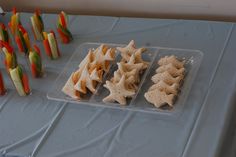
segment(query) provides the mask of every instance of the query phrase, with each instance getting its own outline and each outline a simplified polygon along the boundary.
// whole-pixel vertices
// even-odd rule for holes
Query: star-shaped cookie
[[[133,90],[128,90],[126,89],[125,80],[125,76],[122,76],[122,77],[118,83],[113,83],[109,81],[106,81],[106,84],[103,86],[106,88],[110,91],[110,94],[102,100],[105,102],[115,102],[115,101],[121,104],[122,105],[126,105],[127,101],[126,103],[126,98],[128,97],[132,97],[135,93],[135,91]]]

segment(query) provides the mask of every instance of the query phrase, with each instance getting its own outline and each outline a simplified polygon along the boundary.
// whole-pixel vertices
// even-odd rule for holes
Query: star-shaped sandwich
[[[135,69],[128,69],[127,65],[125,63],[121,62],[120,62],[116,64],[118,65],[118,70],[122,75],[126,74],[129,78],[129,76],[133,76],[137,74],[135,73],[138,73],[138,69],[134,68]]]
[[[134,53],[133,56],[132,54],[128,62],[127,63],[123,63],[126,68],[130,70],[132,69],[136,69],[138,73],[143,73],[141,71],[143,70],[144,66],[145,66],[143,62],[136,62],[135,55]]]
[[[79,68],[84,68],[85,65],[92,62],[94,56],[93,55],[93,51],[90,49],[88,53],[84,59],[83,59],[79,65]]]
[[[90,76],[92,80],[99,82],[102,82],[103,70],[95,68],[91,71],[91,72]]]
[[[140,74],[139,72],[142,66],[143,65],[138,64],[140,65],[137,65],[137,67],[133,67],[132,65],[122,62],[116,64],[118,65],[118,70],[122,75],[126,75],[128,77],[133,76],[134,78],[134,83],[138,83],[140,81],[140,77],[139,73]]]
[[[133,90],[129,90],[126,88],[125,81],[125,76],[122,76],[122,77],[118,83],[113,83],[109,81],[106,81],[106,84],[103,86],[106,88],[110,91],[110,94],[102,100],[105,102],[115,102],[115,101],[123,105],[126,105],[127,101],[126,103],[126,98],[128,97],[132,97],[135,93],[135,91]]]
[[[80,99],[80,93],[75,90],[74,87],[74,86],[76,82],[75,77],[77,77],[76,74],[76,72],[73,72],[70,77],[67,81],[65,85],[62,89],[62,93],[63,92],[74,99]]]
[[[122,58],[123,61],[128,62],[132,54],[134,54],[138,49],[137,50],[135,44],[134,40],[131,40],[129,44],[125,47],[117,47],[117,50],[120,51]],[[144,52],[146,49],[144,48],[140,48],[140,51]]]
[[[74,89],[84,94],[88,93],[87,92],[87,87],[93,94],[95,91],[95,84],[96,84],[95,80],[92,79],[89,72],[89,64],[86,64],[84,68],[82,69],[80,78],[78,80],[74,87]]]
[[[118,83],[122,77],[123,76],[125,76],[125,83],[128,89],[132,89],[136,91],[137,90],[137,86],[135,82],[136,80],[134,76],[135,75],[128,75],[125,73],[123,74],[118,70],[114,72],[114,77],[110,80],[114,83]],[[134,73],[136,72],[134,71],[133,71]],[[134,68],[133,70],[135,70]]]
[[[99,67],[103,70],[107,72],[109,69],[110,62],[109,64],[109,62],[114,60],[115,56],[115,49],[111,48],[108,49],[105,45],[102,44],[102,45],[97,48],[93,53],[94,57],[93,57],[94,59],[92,63],[93,66]]]
[[[143,67],[142,68],[143,70],[147,68],[149,64],[149,63],[143,60],[142,57],[142,53],[145,52],[141,49],[143,48],[139,48],[134,54],[134,57],[135,63],[143,63]]]

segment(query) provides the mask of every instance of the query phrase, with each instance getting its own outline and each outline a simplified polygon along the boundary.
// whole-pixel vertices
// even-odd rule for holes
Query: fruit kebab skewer
[[[12,47],[6,42],[0,41],[0,46],[2,49],[5,55],[5,59],[4,61],[6,69],[17,91],[20,96],[25,96],[30,94],[30,90],[28,78],[27,74],[23,72],[22,68],[21,66],[17,64],[17,59]]]
[[[39,10],[36,10],[33,16],[32,15],[30,19],[31,21],[31,25],[32,29],[35,39],[35,40],[42,41],[43,39],[44,24]]]
[[[68,15],[63,11],[59,14],[58,19],[57,26],[57,30],[61,39],[61,42],[65,44],[66,44],[73,40],[72,34],[71,33],[68,28]]]
[[[11,17],[9,24],[8,24],[12,34],[14,36],[16,32],[18,25],[21,25],[20,16],[21,15],[17,12],[15,6],[12,11],[13,15]]]
[[[10,43],[10,40],[9,35],[7,29],[3,23],[0,23],[0,40],[2,40],[2,41]]]
[[[48,55],[50,59],[54,60],[60,57],[60,52],[59,52],[57,40],[54,32],[51,29],[50,33],[44,32],[43,33],[44,38],[43,43],[45,51],[47,55],[47,57]]]
[[[22,25],[18,25],[16,30],[15,39],[17,45],[19,50],[19,52],[24,53],[27,57],[29,52],[29,51],[31,47],[30,42],[29,36],[27,32],[23,26]]]
[[[6,89],[5,89],[3,77],[1,71],[0,72],[0,96],[5,94],[6,93]]]
[[[43,76],[43,70],[42,66],[41,53],[39,48],[35,45],[34,46],[30,51],[29,54],[29,59],[31,71],[33,77],[35,78],[39,78]]]

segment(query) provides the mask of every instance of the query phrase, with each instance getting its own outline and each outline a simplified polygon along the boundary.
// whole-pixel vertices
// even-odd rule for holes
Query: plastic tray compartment
[[[158,53],[155,58],[153,64],[150,69],[146,79],[137,97],[134,101],[130,107],[135,107],[136,110],[141,110],[141,111],[157,113],[168,114],[176,114],[183,110],[186,100],[191,89],[191,87],[196,76],[201,63],[203,57],[203,53],[201,51],[197,50],[178,49],[172,48],[165,48],[159,47],[158,49]],[[171,55],[175,55],[178,59],[183,60],[185,60],[185,69],[186,69],[184,81],[181,87],[180,91],[174,104],[174,107],[172,108],[165,106],[160,109],[157,108],[153,105],[146,101],[145,96],[144,98],[144,93],[147,92],[149,87],[154,84],[151,80],[151,77],[156,74],[155,71],[159,66],[157,62],[161,58],[165,56],[169,56]]]
[[[131,98],[126,100],[128,105],[124,106],[117,103],[105,103],[101,100],[109,94],[109,92],[103,85],[106,80],[110,80],[113,75],[114,71],[117,70],[117,66],[116,62],[120,61],[119,52],[114,63],[108,73],[104,75],[103,82],[98,84],[96,88],[96,92],[93,94],[87,94],[83,99],[79,100],[75,100],[64,94],[61,90],[65,84],[71,73],[78,69],[78,65],[84,58],[87,54],[88,50],[92,48],[96,48],[104,43],[85,43],[79,46],[74,53],[70,59],[61,73],[53,84],[47,95],[48,98],[53,100],[69,102],[77,104],[84,104],[94,106],[99,106],[111,108],[125,109],[134,111],[138,111],[152,113],[171,113],[179,111],[183,108],[186,99],[190,90],[191,86],[199,68],[202,59],[203,53],[197,50],[189,50],[168,48],[156,47],[146,47],[147,51],[143,55],[143,60],[150,62],[149,66],[142,75],[140,84],[136,94]],[[174,105],[174,108],[170,110],[157,109],[152,105],[145,100],[144,95],[148,88],[153,84],[151,80],[151,76],[155,74],[155,69],[158,67],[157,62],[160,58],[167,55],[174,55],[181,59],[185,59],[187,61],[185,66],[186,68],[186,77],[177,100]],[[125,46],[118,44],[105,44],[111,47]]]
[[[117,66],[116,62],[119,62],[121,58],[119,54],[120,53],[117,53],[115,61],[112,65],[108,73],[105,73],[103,78],[103,82],[98,84],[96,88],[96,92],[94,94],[90,93],[86,94],[81,100],[75,100],[64,94],[61,90],[70,76],[72,72],[76,71],[78,68],[79,63],[84,59],[90,49],[95,49],[104,43],[84,43],[78,47],[70,59],[61,73],[53,84],[52,88],[48,91],[47,97],[53,100],[69,102],[81,104],[85,104],[95,106],[99,106],[112,107],[119,108],[123,107],[120,104],[116,103],[105,103],[101,100],[110,93],[109,92],[109,91],[103,87],[103,85],[106,80],[110,80],[113,75],[114,71],[117,70]],[[150,62],[150,64],[147,70],[145,70],[145,71],[141,77],[142,80],[138,87],[141,87],[141,83],[144,82],[145,77],[147,74],[149,70],[148,70],[151,66],[156,54],[157,49],[155,48],[148,48],[146,52],[144,53],[143,54],[143,59],[146,61]],[[107,44],[105,43],[107,46],[112,47],[124,46],[126,45],[114,44]],[[127,101],[127,106],[129,106],[130,102],[136,97],[137,93],[136,94],[136,95]]]

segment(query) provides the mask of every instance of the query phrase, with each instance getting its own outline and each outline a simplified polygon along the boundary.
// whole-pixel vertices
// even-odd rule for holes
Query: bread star
[[[79,65],[79,68],[83,68],[86,64],[91,63],[94,57],[93,56],[93,51],[90,49],[88,53],[84,59],[83,59]]]
[[[140,72],[139,74],[140,67],[134,68],[130,68],[133,66],[128,66],[128,64],[121,62],[116,64],[118,64],[118,70],[122,75],[126,75],[127,77],[134,76],[134,83],[139,83],[140,81],[140,74],[139,76]]]
[[[108,61],[113,61],[115,58],[115,49],[113,48],[109,48],[105,53],[105,60]]]
[[[134,83],[135,83],[134,78],[134,76],[132,75],[130,75],[126,73],[121,73],[120,70],[118,70],[114,72],[114,77],[110,80],[115,83],[119,82],[122,76],[124,75],[125,76],[125,80],[127,84]]]
[[[98,70],[97,68],[94,68],[90,75],[90,78],[95,81],[102,82],[102,78],[103,72],[102,70]]]
[[[74,82],[73,78],[75,74],[75,72],[73,72],[62,89],[62,93],[63,92],[67,95],[73,98],[74,99],[80,99],[80,93],[75,90],[74,87],[74,86],[76,82]]]
[[[101,69],[107,72],[109,69],[109,65],[110,65],[109,61],[113,61],[115,56],[115,54],[114,56],[115,50],[113,49],[109,49],[104,45],[102,45],[96,49],[93,53],[94,55],[94,59],[92,63],[94,65],[98,67],[101,67]]]
[[[75,85],[74,88],[80,92],[84,94],[88,93],[87,92],[87,88],[86,90],[87,87],[93,94],[95,91],[95,81],[90,77],[89,70],[88,71],[89,64],[86,64],[81,73],[81,75],[78,81]]]
[[[179,76],[184,75],[184,73],[185,69],[183,68],[177,69],[172,63],[168,63],[170,64],[163,65],[159,67],[156,69],[156,73],[161,73],[165,71],[169,72],[173,77],[175,77]]]
[[[134,53],[135,63],[143,63],[143,69],[146,69],[148,67],[149,63],[143,60],[142,57],[143,50],[141,49],[139,49]]]
[[[108,47],[104,44],[102,44],[94,50],[94,54],[99,53],[105,54],[108,49]]]
[[[121,104],[122,105],[126,105],[127,101],[126,103],[126,98],[128,97],[132,97],[135,93],[135,91],[133,90],[128,90],[126,89],[125,80],[125,76],[122,76],[122,77],[118,83],[113,83],[109,81],[106,81],[106,84],[103,86],[106,88],[110,91],[110,94],[102,100],[105,102],[115,102],[115,101]]]
[[[170,55],[172,56],[166,56],[161,58],[158,62],[159,65],[166,65],[170,63],[172,63],[177,69],[184,68],[184,62],[179,61],[174,55]]]
[[[183,76],[174,77],[169,74],[170,73],[166,71],[162,73],[158,73],[153,76],[152,76],[151,80],[155,83],[157,83],[162,80],[163,81],[168,84],[171,85],[174,83],[175,83],[179,84],[180,82],[183,78]]]
[[[137,63],[135,60],[135,55],[133,55],[135,54],[131,55],[130,59],[127,63],[123,63],[125,67],[129,70],[134,69],[136,69],[138,73],[143,73],[141,72],[143,69],[144,63]]]
[[[125,47],[117,47],[117,50],[119,50],[123,59],[126,61],[128,61],[130,57],[137,49],[136,50],[134,40],[131,40],[129,44]]]
[[[132,76],[136,76],[138,73],[137,69],[128,69],[126,68],[124,63],[120,62],[121,63],[117,63],[118,67],[118,71],[123,75],[126,75],[127,77]]]
[[[119,50],[121,54],[122,58],[125,62],[128,62],[131,55],[135,53],[138,49],[135,48],[135,44],[134,40],[131,40],[129,44],[125,47],[117,47],[117,50]],[[145,48],[141,48],[142,52],[143,51],[147,50]]]
[[[120,71],[118,70],[114,72],[114,77],[110,80],[114,83],[118,83],[123,75],[125,76],[125,83],[127,88],[132,89],[136,91],[137,90],[137,86],[135,82],[135,77],[133,75],[127,76],[127,74],[125,73],[122,75]]]
[[[156,90],[152,90],[145,93],[144,96],[148,102],[149,102],[153,104],[158,108],[159,108],[164,105],[167,104],[172,107],[174,102],[175,95],[173,94],[169,94],[169,95],[164,92],[160,91],[158,90],[160,89],[154,89]]]
[[[77,83],[81,75],[82,69],[78,69],[80,70],[76,70],[72,76],[72,79],[75,84]]]

